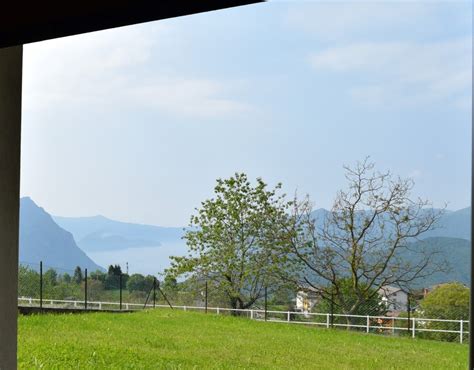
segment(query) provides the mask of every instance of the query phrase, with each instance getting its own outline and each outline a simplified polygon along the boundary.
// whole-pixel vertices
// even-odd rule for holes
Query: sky
[[[285,193],[309,194],[316,208],[330,208],[337,191],[345,186],[343,167],[369,156],[378,169],[415,180],[414,194],[454,210],[470,205],[472,64],[472,2],[296,2],[277,1],[160,21],[26,45],[24,51],[21,195],[30,197],[52,214],[63,216],[90,216],[99,214],[117,220],[167,226],[184,226],[199,203],[212,196],[215,179],[243,171],[251,178],[261,177],[272,186],[282,181]]]

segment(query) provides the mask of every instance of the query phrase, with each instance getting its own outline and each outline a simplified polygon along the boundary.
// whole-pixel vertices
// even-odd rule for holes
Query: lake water
[[[101,252],[86,252],[89,257],[93,259],[96,263],[105,268],[112,264],[118,264],[122,267],[122,271],[126,273],[126,265],[128,261],[129,274],[138,273],[155,275],[164,271],[165,268],[169,267],[170,263],[169,257],[173,255],[186,255],[187,249],[185,242],[181,241],[179,242],[164,243],[159,246],[147,247],[147,246]]]

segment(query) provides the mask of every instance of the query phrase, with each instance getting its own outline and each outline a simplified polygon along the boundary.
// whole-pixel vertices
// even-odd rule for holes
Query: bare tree
[[[444,210],[435,210],[427,200],[410,198],[410,193],[414,185],[412,179],[403,179],[394,176],[389,172],[382,173],[374,171],[374,164],[367,159],[353,167],[345,166],[348,189],[338,193],[331,211],[326,214],[323,220],[316,220],[309,199],[294,202],[293,217],[293,232],[289,233],[291,239],[287,244],[293,257],[293,274],[299,282],[309,286],[320,294],[323,299],[333,302],[346,314],[354,314],[377,294],[379,289],[388,285],[394,285],[408,290],[412,283],[443,269],[439,258],[435,258],[439,251],[411,243],[434,227]]]

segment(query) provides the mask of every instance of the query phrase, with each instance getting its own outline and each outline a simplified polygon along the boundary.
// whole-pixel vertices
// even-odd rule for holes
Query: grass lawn
[[[124,368],[153,369],[160,368],[173,369],[245,368],[355,369],[467,369],[468,349],[466,345],[405,338],[396,338],[334,330],[312,328],[295,325],[251,321],[247,319],[161,309],[133,313],[121,314],[104,313],[19,316],[19,368],[29,369],[34,368],[56,369],[77,368]]]

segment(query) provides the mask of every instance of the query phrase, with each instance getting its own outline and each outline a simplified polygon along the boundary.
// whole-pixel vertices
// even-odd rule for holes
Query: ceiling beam
[[[130,1],[122,0],[105,0],[97,1],[85,0],[87,1],[65,2],[60,3],[51,1],[31,2],[10,2],[0,14],[0,48],[40,41],[89,32],[147,22],[210,11],[262,2],[257,0],[245,1],[233,0],[207,1],[157,0],[153,1],[139,0]]]

